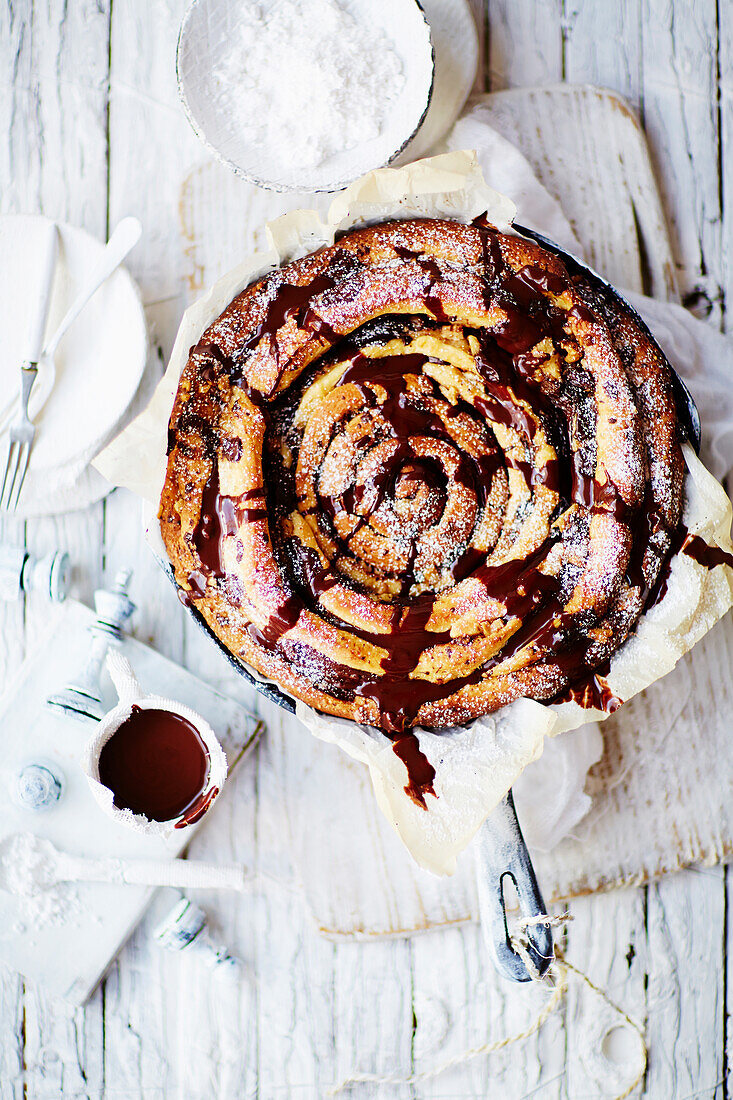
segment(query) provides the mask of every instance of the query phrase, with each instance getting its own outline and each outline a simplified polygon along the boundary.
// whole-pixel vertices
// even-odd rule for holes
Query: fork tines
[[[14,438],[11,431],[6,468],[0,493],[0,509],[7,511],[16,511],[29,463],[31,440]]]

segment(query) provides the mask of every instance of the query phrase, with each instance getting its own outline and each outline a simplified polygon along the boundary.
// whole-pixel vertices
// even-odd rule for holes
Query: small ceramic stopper
[[[100,682],[100,674],[109,646],[121,638],[123,628],[135,610],[135,605],[129,597],[127,591],[132,574],[130,570],[122,570],[117,573],[112,589],[100,589],[95,592],[95,606],[98,619],[88,628],[91,640],[84,667],[78,671],[75,680],[47,698],[46,705],[72,718],[83,721],[101,719],[104,712]]]
[[[229,954],[222,945],[213,940],[207,927],[207,918],[203,910],[189,899],[183,896],[154,930],[154,937],[159,946],[173,952],[180,952],[184,950],[197,955],[212,969],[219,971],[233,972],[239,970],[242,962]]]
[[[45,763],[37,762],[28,764],[19,770],[13,777],[11,788],[11,794],[14,802],[25,809],[33,811],[46,811],[53,807],[60,799],[64,789],[64,778],[56,766]]]
[[[23,548],[0,546],[0,599],[8,601],[18,600],[25,593],[36,592],[44,596],[52,602],[63,602],[67,596],[70,582],[70,559],[66,552],[58,550],[38,559]]]

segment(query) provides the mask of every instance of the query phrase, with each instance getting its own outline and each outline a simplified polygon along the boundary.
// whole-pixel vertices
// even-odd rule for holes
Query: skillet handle
[[[481,828],[474,843],[479,911],[484,942],[493,956],[498,972],[512,981],[525,982],[533,977],[522,958],[514,950],[509,939],[504,890],[508,879],[514,882],[522,914],[526,919],[543,915],[546,910],[516,814],[510,790]],[[554,958],[552,930],[546,923],[526,927],[529,955],[540,977],[546,972]]]

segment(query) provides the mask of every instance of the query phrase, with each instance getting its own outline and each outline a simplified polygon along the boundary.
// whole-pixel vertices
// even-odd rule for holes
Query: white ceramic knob
[[[18,600],[23,593],[38,592],[53,602],[62,602],[68,593],[70,578],[70,560],[67,553],[59,550],[52,552],[40,559],[35,558],[23,547],[0,546],[0,599],[9,601]]]
[[[12,796],[17,805],[35,812],[48,810],[58,802],[63,792],[64,782],[63,776],[55,766],[45,763],[35,762],[25,766],[13,776]]]
[[[156,941],[164,949],[176,952],[187,950],[200,956],[210,968],[233,973],[239,970],[241,964],[239,960],[229,954],[224,947],[211,939],[206,926],[206,916],[202,909],[186,897],[181,897],[174,907],[155,929],[153,934]]]

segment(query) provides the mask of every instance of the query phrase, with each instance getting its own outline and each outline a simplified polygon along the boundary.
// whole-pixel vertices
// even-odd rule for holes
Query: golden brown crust
[[[532,242],[484,227],[429,220],[383,224],[349,233],[334,245],[277,270],[236,297],[190,352],[171,415],[168,469],[159,512],[162,534],[180,589],[231,652],[315,708],[398,732],[416,724],[442,728],[485,714],[522,695],[547,700],[569,690],[602,702],[603,688],[594,674],[627,637],[655,589],[681,515],[683,468],[669,367],[630,312],[566,271],[561,261]]]

